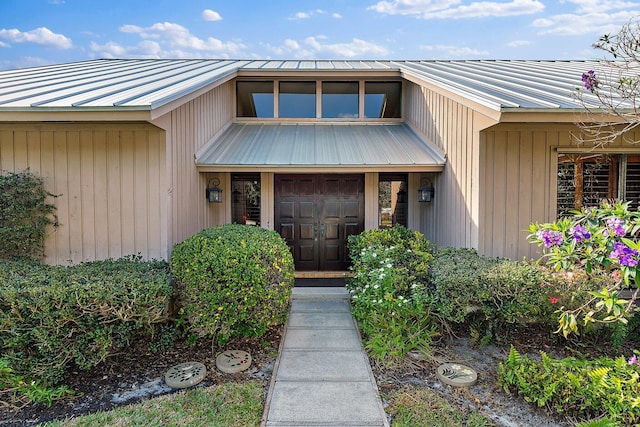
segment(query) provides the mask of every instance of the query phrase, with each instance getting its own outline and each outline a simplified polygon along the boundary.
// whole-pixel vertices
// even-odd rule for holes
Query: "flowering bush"
[[[347,288],[351,294],[353,305],[352,312],[359,323],[365,338],[365,345],[373,354],[381,359],[404,356],[408,351],[427,348],[433,333],[431,317],[427,307],[417,304],[414,297],[428,282],[430,262],[432,258],[429,242],[419,233],[399,226],[388,229],[363,231],[359,236],[349,236],[349,248],[353,263],[351,269],[353,276],[347,279]]]
[[[567,272],[584,270],[589,275],[605,271],[611,278],[600,291],[591,292],[592,298],[580,307],[568,311],[562,306],[559,311],[560,330],[566,336],[570,333],[578,333],[578,321],[581,317],[585,325],[593,321],[604,322],[626,322],[632,306],[632,302],[618,298],[619,288],[635,285],[640,281],[639,267],[640,255],[640,244],[637,237],[640,226],[640,212],[631,212],[628,202],[612,204],[603,203],[601,207],[575,211],[573,217],[561,219],[552,223],[531,225],[529,239],[543,248],[543,259],[557,271]]]

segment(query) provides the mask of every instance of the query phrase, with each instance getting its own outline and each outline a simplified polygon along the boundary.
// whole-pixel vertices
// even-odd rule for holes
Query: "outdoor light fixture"
[[[426,178],[421,178],[421,185],[418,191],[418,201],[422,203],[423,202],[431,202],[435,192],[433,185],[430,179]]]
[[[222,203],[222,189],[218,187],[221,181],[217,178],[213,178],[209,180],[207,185],[206,192],[205,190],[206,197],[210,203]]]

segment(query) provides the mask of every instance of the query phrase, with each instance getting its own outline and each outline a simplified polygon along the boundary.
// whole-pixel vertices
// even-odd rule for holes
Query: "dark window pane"
[[[322,87],[322,118],[358,118],[358,82],[323,82]]]
[[[630,201],[631,202],[630,208],[634,210],[638,209],[640,200],[640,157],[636,156],[629,156],[627,166],[627,170],[625,192],[625,201]]]
[[[408,209],[407,192],[407,174],[380,174],[379,179],[379,192],[378,196],[379,212],[379,228],[387,228],[396,225],[400,225],[407,226],[407,213]]]
[[[599,207],[603,199],[610,198],[609,185],[609,170],[610,164],[605,159],[604,161],[590,162],[584,162],[583,183],[583,196],[582,207]]]
[[[284,118],[316,118],[316,82],[281,82],[279,86],[279,117]]]
[[[572,161],[567,161],[561,162],[559,159],[558,169],[557,192],[557,212],[559,217],[561,217],[570,215],[570,211],[575,209],[575,173],[575,163]]]
[[[274,96],[273,81],[267,81],[261,82],[237,81],[237,117],[244,117],[274,118]]]
[[[261,203],[260,182],[260,174],[244,174],[242,175],[233,175],[232,180],[232,221],[239,224],[260,225],[260,218],[261,214],[260,207]]]
[[[365,82],[365,117],[372,118],[401,118],[401,82]]]

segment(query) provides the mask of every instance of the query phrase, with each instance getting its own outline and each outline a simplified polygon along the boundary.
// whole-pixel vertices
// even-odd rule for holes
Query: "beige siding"
[[[479,251],[485,255],[496,256],[506,256],[514,259],[525,258],[537,258],[540,254],[537,247],[527,242],[527,229],[531,223],[552,221],[556,218],[557,176],[557,153],[564,150],[574,152],[588,149],[576,145],[571,135],[578,132],[575,126],[568,124],[501,124],[483,132],[481,140],[481,190],[480,238]],[[597,151],[638,152],[640,147],[619,142],[605,149]]]
[[[209,226],[230,222],[230,203],[229,178],[228,174],[201,174],[195,169],[194,154],[233,119],[234,87],[232,82],[228,82],[169,112],[157,121],[158,125],[167,130],[167,152],[169,205],[168,210],[170,228],[169,233],[169,250],[175,244]],[[225,203],[217,204],[209,204],[205,199],[205,190],[207,182],[211,177],[219,177],[220,187],[224,190]]]
[[[447,163],[442,174],[424,174],[416,178],[414,185],[420,185],[420,178],[429,178],[435,186],[435,196],[433,202],[419,205],[420,219],[420,230],[428,239],[437,244],[461,247],[478,247],[479,195],[478,181],[479,177],[479,150],[478,145],[479,131],[491,122],[488,118],[457,102],[422,86],[408,82],[405,86],[405,118],[410,125],[441,150],[447,154]]]
[[[0,124],[0,169],[14,173],[28,169],[44,178],[45,189],[60,196],[52,200],[56,206],[60,225],[47,240],[45,246],[45,261],[56,265],[139,254],[146,258],[165,258],[167,254],[165,179],[165,153],[164,132],[150,124],[75,124],[71,123],[51,124],[20,124]]]

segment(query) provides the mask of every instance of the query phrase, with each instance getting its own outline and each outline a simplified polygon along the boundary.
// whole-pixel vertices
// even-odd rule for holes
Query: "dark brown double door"
[[[364,228],[364,176],[359,174],[330,174],[316,175],[301,174],[297,175],[275,175],[275,228],[286,241],[292,251],[297,271],[345,271],[349,265],[347,246],[348,235],[359,234]]]

